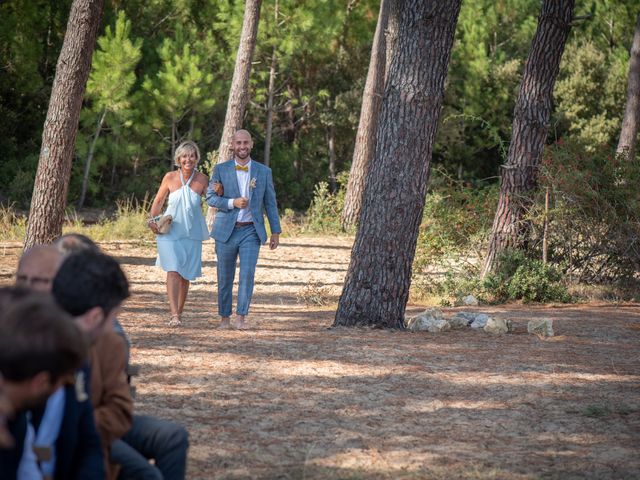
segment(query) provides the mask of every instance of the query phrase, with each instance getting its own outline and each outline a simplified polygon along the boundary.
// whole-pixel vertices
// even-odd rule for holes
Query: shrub
[[[481,282],[478,278],[479,268],[479,260],[483,253],[493,219],[498,190],[496,186],[483,186],[475,187],[469,184],[451,179],[439,171],[433,171],[429,191],[426,197],[422,223],[420,229],[413,267],[413,285],[412,294],[420,298],[439,296],[442,304],[453,304],[459,298],[472,292],[479,292]]]
[[[472,294],[482,303],[499,303],[520,300],[526,303],[535,302],[570,302],[571,298],[563,281],[562,272],[554,266],[544,264],[539,260],[527,258],[521,250],[503,252],[499,257],[496,270],[484,279],[480,278],[478,268],[466,268],[455,270],[451,269],[445,273],[441,281],[433,281],[427,290],[428,293],[439,298],[441,305],[457,305],[464,296]]]
[[[26,233],[26,217],[22,215],[18,215],[15,210],[13,205],[5,206],[0,204],[0,241],[23,241]]]
[[[542,187],[530,217],[537,219],[543,216],[544,200],[542,196],[547,188],[551,194],[551,207],[548,213],[549,223],[548,233],[549,261],[558,266],[575,281],[583,283],[625,283],[636,280],[640,271],[640,196],[636,190],[640,180],[640,163],[617,157],[611,147],[601,147],[592,152],[587,152],[583,146],[574,142],[559,142],[547,150],[541,170],[540,180]],[[542,233],[542,223],[538,221],[533,223],[537,229],[537,236],[534,240],[540,248]]]
[[[338,190],[334,193],[330,192],[328,182],[320,182],[315,186],[313,199],[303,222],[303,230],[307,232],[316,233],[342,233],[341,218],[348,179],[348,172],[342,172],[337,176]]]
[[[539,260],[526,259],[518,268],[509,280],[506,288],[508,299],[518,300],[521,299],[526,303],[533,302],[569,302],[571,298],[566,288],[562,282],[563,277],[561,272],[556,267],[543,263]]]

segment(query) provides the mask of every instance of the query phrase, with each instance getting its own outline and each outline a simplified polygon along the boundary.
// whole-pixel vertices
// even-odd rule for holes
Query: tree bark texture
[[[512,127],[512,136],[506,164],[502,166],[499,202],[497,207],[482,275],[485,276],[496,267],[496,261],[502,251],[509,249],[520,249],[524,247],[530,231],[525,216],[531,202],[531,193],[537,186],[537,175],[545,144],[552,110],[552,94],[562,55],[570,30],[575,0],[544,0],[538,20],[538,25],[526,63],[514,112]]]
[[[224,125],[218,152],[218,163],[228,160],[232,155],[231,145],[234,132],[243,127],[243,120],[248,99],[252,57],[256,44],[261,6],[261,0],[246,0],[242,31],[236,59],[232,84],[230,90]]]
[[[461,0],[426,2],[420,0],[400,0],[390,15],[397,15],[398,29],[395,53],[388,73],[376,137],[375,155],[368,171],[360,222],[334,324],[344,326],[371,325],[384,328],[404,329],[404,313],[409,294],[412,264],[425,201],[431,155],[444,93],[444,86]]]
[[[636,22],[634,36],[630,53],[630,58],[628,79],[627,102],[617,149],[617,155],[624,155],[627,160],[635,160],[635,153],[638,131],[638,123],[640,115],[640,14],[638,14]]]
[[[357,134],[342,215],[342,226],[346,227],[356,224],[361,210],[366,174],[374,152],[378,117],[384,89],[386,58],[385,32],[389,16],[389,5],[391,0],[381,0],[379,15],[372,46],[369,68],[364,90]]]
[[[74,0],[72,4],[64,40],[58,61],[48,110],[43,130],[42,143],[34,186],[25,241],[25,248],[40,243],[49,243],[61,234],[71,169],[81,107],[103,9],[104,0]]]

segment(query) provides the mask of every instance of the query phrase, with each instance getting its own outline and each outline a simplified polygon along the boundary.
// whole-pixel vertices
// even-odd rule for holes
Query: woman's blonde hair
[[[174,164],[179,167],[179,158],[187,151],[194,151],[196,155],[196,167],[199,163],[200,159],[200,154],[199,149],[196,143],[190,140],[181,143],[175,151],[174,156]]]

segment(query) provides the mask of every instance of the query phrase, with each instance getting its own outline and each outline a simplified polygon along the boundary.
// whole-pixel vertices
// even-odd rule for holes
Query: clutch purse
[[[173,219],[172,215],[159,215],[152,220],[157,224],[159,234],[165,234],[170,231]]]

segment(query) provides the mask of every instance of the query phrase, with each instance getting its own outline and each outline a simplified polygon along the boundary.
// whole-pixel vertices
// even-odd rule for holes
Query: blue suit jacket
[[[226,242],[232,234],[240,209],[236,208],[228,209],[228,200],[240,197],[240,192],[238,187],[234,160],[229,160],[215,166],[206,197],[207,204],[218,209],[211,234],[215,240]],[[263,244],[267,242],[267,235],[264,221],[263,212],[266,212],[267,219],[272,233],[281,233],[275,190],[273,184],[272,173],[271,169],[252,159],[250,175],[251,180],[255,179],[255,188],[252,188],[251,197],[249,206],[257,234]],[[224,188],[224,197],[219,197],[212,188],[214,181],[222,184]]]
[[[55,480],[94,480],[103,479],[105,475],[105,469],[100,440],[95,424],[93,407],[89,398],[83,401],[78,400],[75,385],[66,385],[65,390],[65,399],[63,417],[58,437],[56,441],[56,457]],[[43,411],[33,411],[34,426],[37,431]],[[87,368],[84,374],[89,375]]]

